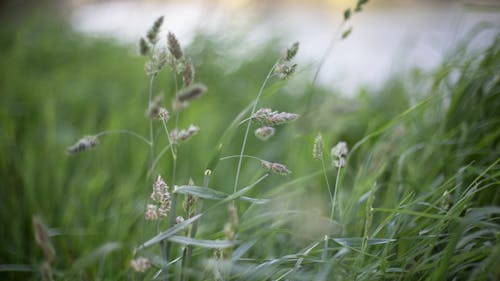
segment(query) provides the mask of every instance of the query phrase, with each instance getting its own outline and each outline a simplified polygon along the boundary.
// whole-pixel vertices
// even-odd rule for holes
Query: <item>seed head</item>
[[[178,216],[176,219],[175,223],[178,224],[184,222],[184,218],[182,216]]]
[[[139,51],[142,56],[145,56],[149,54],[150,48],[150,47],[144,38],[141,38],[139,42]]]
[[[169,189],[168,185],[165,183],[161,176],[158,176],[157,180],[153,183],[153,190],[150,196],[151,199],[156,202],[161,206],[165,207],[169,207],[170,205],[170,194],[168,189]]]
[[[167,40],[168,48],[170,52],[173,56],[175,59],[179,60],[183,57],[183,53],[181,49],[180,45],[176,37],[173,33],[169,32],[167,36]]]
[[[145,67],[145,71],[147,75],[154,75],[163,69],[168,60],[168,58],[167,53],[163,50],[159,50],[161,51],[156,52],[153,55],[151,59],[146,62]]]
[[[139,272],[144,272],[148,269],[149,269],[151,265],[149,260],[146,258],[142,257],[138,257],[138,258],[131,260],[131,262],[130,264],[134,271]]]
[[[207,91],[207,87],[202,84],[196,84],[189,87],[183,89],[178,93],[177,98],[179,101],[183,103],[188,102],[199,97]]]
[[[299,47],[299,42],[296,42],[292,44],[292,45],[288,50],[287,48],[284,58],[284,60],[289,62],[290,61],[295,57],[298,51]]]
[[[273,126],[285,124],[290,122],[298,118],[300,116],[297,114],[284,112],[272,111],[271,109],[267,108],[262,108],[255,112],[252,118],[254,120],[262,124],[269,126]]]
[[[166,122],[168,121],[170,117],[169,113],[167,109],[163,107],[161,107],[159,108],[158,117],[159,119]]]
[[[318,133],[318,134],[315,139],[313,147],[313,158],[317,160],[321,160],[323,157],[323,142],[321,133]]]
[[[341,39],[345,39],[346,38],[350,35],[352,31],[352,27],[350,27],[344,31],[341,36]]]
[[[346,21],[350,18],[351,14],[351,8],[350,10],[349,8],[345,10],[343,16],[344,14],[344,21]]]
[[[265,141],[272,137],[275,133],[275,128],[267,126],[263,126],[263,127],[258,128],[255,130],[255,134],[258,139]]]
[[[162,16],[155,21],[153,25],[148,31],[146,36],[150,44],[155,45],[158,41],[158,34],[163,23],[164,17]]]
[[[331,155],[333,159],[332,164],[333,166],[338,168],[345,167],[346,163],[346,157],[348,153],[348,148],[346,143],[342,141],[336,145],[336,146],[331,149]]]
[[[159,116],[160,110],[162,108],[163,98],[161,95],[157,95],[151,103],[150,103],[146,112],[146,116],[150,117],[151,118],[155,118]]]
[[[291,172],[291,171],[287,169],[287,167],[282,164],[278,163],[273,163],[266,161],[261,161],[261,164],[263,168],[272,172],[276,174],[284,176],[290,174]]]
[[[296,70],[297,64],[280,63],[282,64],[277,64],[274,70],[274,73],[278,75],[281,80],[284,80],[290,77]]]
[[[191,124],[187,130],[183,129],[179,131],[175,130],[174,129],[171,133],[171,138],[173,142],[177,143],[179,139],[181,141],[186,141],[198,133],[200,129],[199,127],[192,124]]]
[[[158,208],[156,205],[152,204],[149,204],[148,203],[146,212],[145,217],[146,220],[157,220],[158,218]]]
[[[347,156],[348,152],[348,148],[346,143],[342,141],[338,143],[331,149],[331,156],[335,158],[339,158],[342,157]]]
[[[187,59],[185,63],[185,68],[183,74],[183,80],[184,86],[189,86],[193,82],[195,75],[195,69],[191,59]]]
[[[93,136],[89,135],[78,140],[78,142],[71,146],[66,149],[67,154],[72,155],[79,153],[83,151],[88,150],[94,147],[99,144],[99,142],[97,136]]]
[[[42,222],[40,218],[36,216],[33,216],[32,220],[35,236],[35,240],[42,250],[45,258],[47,262],[51,262],[54,258],[55,254],[55,251],[50,240],[49,232],[47,228]]]

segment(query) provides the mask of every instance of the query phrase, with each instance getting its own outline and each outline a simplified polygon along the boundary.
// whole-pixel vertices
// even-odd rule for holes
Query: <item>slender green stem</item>
[[[332,206],[331,210],[330,219],[333,220],[333,216],[335,208],[336,203],[336,199],[338,186],[340,175],[341,167],[338,167],[338,169],[335,184],[334,188],[334,192]]]
[[[156,167],[156,165],[167,151],[170,149],[171,149],[171,144],[169,144],[163,148],[160,152],[155,159],[154,163],[155,165]]]
[[[95,137],[99,137],[104,135],[117,134],[127,134],[136,137],[144,142],[150,146],[151,146],[151,142],[144,137],[132,131],[126,130],[109,130],[101,132],[100,132],[94,135]]]
[[[168,228],[171,228],[175,224],[178,196],[177,192],[172,195],[171,207],[169,217]],[[178,154],[177,146],[175,142],[171,142],[171,147],[173,155],[172,166],[172,174],[171,181],[172,185],[175,185],[176,178],[177,162],[177,158]],[[167,241],[165,247],[166,258],[164,259],[168,262],[172,245],[173,242]],[[178,131],[179,117],[179,113],[177,110],[175,113],[175,130]],[[173,74],[173,78],[175,85],[175,96],[178,92],[177,77],[174,71]],[[169,279],[168,273],[168,269],[166,269],[165,276],[165,281]]]
[[[248,118],[247,125],[240,153],[235,180],[234,184],[233,193],[237,191],[241,169],[242,161],[244,153],[245,150],[252,119]],[[250,117],[252,116],[254,115],[258,102],[264,90],[267,83],[272,76],[273,73],[276,65],[276,62],[271,68],[266,77],[262,85],[261,86],[257,96],[254,101],[250,115]]]
[[[149,117],[149,134],[150,138],[151,154],[151,160],[150,175],[153,175],[155,171],[155,164],[154,157],[155,149],[154,132],[153,119]],[[152,93],[153,83],[156,76],[157,75],[152,75],[150,79],[149,86],[149,102],[148,107],[150,103],[151,105],[152,99]]]
[[[326,168],[324,158],[325,157],[321,156],[322,167],[323,173],[327,187],[328,192],[329,194],[331,207],[330,220],[331,220],[334,218],[332,217],[333,213],[334,201],[331,190],[331,187],[329,183],[328,177],[326,172]]]
[[[218,160],[225,160],[234,158],[238,158],[242,157],[245,158],[249,158],[257,160],[261,162],[267,160],[261,159],[261,158],[249,155],[231,155],[229,156],[222,157]]]
[[[171,150],[172,154],[172,157],[175,158],[176,158],[176,155],[173,148],[173,143],[171,139],[170,134],[166,125],[166,121],[164,120],[162,120],[162,123],[167,136],[169,142],[169,146]]]

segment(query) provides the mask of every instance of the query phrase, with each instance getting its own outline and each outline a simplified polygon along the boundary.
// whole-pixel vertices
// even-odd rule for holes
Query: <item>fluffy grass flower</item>
[[[293,121],[299,117],[299,115],[297,114],[285,112],[272,111],[271,109],[267,108],[262,108],[258,110],[257,110],[252,117],[252,119],[259,123],[260,123],[267,126],[275,126],[285,124],[290,122]]]
[[[89,136],[85,136],[79,140],[75,144],[71,146],[66,149],[67,154],[72,155],[79,153],[83,151],[88,150],[98,145],[99,143],[97,136],[87,135]]]
[[[268,126],[262,126],[264,127],[260,127],[255,130],[255,136],[261,140],[265,141],[272,137],[275,133],[275,128]]]
[[[290,174],[291,172],[285,165],[278,163],[274,163],[266,161],[261,161],[261,165],[263,168],[272,172],[275,174],[284,176]]]
[[[323,157],[323,148],[324,150],[322,136],[319,132],[315,139],[313,147],[313,158],[316,160],[321,160]]]
[[[146,269],[149,269],[151,265],[150,261],[147,258],[143,257],[138,257],[138,258],[131,260],[130,265],[134,271],[143,273],[144,272],[148,270]]]

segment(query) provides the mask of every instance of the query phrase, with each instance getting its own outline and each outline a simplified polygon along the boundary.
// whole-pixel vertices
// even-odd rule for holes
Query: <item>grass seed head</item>
[[[179,101],[183,103],[188,102],[195,99],[199,97],[207,91],[207,87],[205,85],[201,84],[195,84],[193,85],[183,89],[178,93],[177,98]]]
[[[318,134],[315,139],[313,147],[313,158],[316,160],[321,160],[323,157],[323,142],[321,133],[318,133]]]
[[[149,54],[150,48],[149,44],[148,44],[144,38],[141,38],[139,42],[139,51],[142,56],[145,56]]]
[[[290,61],[295,57],[298,52],[299,48],[299,42],[294,42],[291,47],[287,49],[284,58],[284,60],[289,62]]]
[[[182,59],[183,55],[183,53],[177,38],[176,37],[172,32],[169,32],[167,36],[167,40],[168,48],[170,52],[176,60],[178,60]]]
[[[285,165],[278,163],[273,163],[266,161],[261,161],[261,166],[265,169],[270,171],[275,174],[283,176],[290,174],[291,172]]]
[[[89,135],[84,137],[79,140],[75,144],[71,146],[66,149],[67,154],[72,155],[88,150],[98,145],[99,143],[97,136],[93,136]]]
[[[158,41],[158,35],[161,27],[163,23],[164,17],[162,16],[155,21],[153,25],[148,31],[146,36],[150,44],[155,45]]]
[[[275,133],[275,128],[268,126],[262,126],[264,127],[260,127],[255,130],[255,136],[261,140],[265,141],[272,137]]]
[[[143,257],[138,257],[138,258],[131,260],[130,265],[134,271],[143,273],[144,272],[148,270],[146,269],[149,269],[151,265],[150,261],[147,258]]]
[[[183,80],[184,86],[189,86],[194,81],[195,75],[195,69],[191,59],[187,59],[185,63],[185,67],[183,73]]]

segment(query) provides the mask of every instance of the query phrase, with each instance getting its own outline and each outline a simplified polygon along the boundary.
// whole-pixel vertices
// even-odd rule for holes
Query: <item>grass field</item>
[[[500,280],[500,163],[500,46],[498,38],[485,50],[471,50],[466,43],[451,49],[439,68],[431,71],[413,70],[388,80],[382,89],[364,88],[353,98],[345,98],[333,90],[311,85],[311,67],[297,66],[297,73],[287,80],[269,79],[257,106],[301,114],[298,120],[277,128],[276,135],[264,143],[252,135],[257,126],[252,124],[244,154],[286,165],[293,172],[285,177],[268,173],[256,159],[243,156],[236,192],[234,187],[246,125],[245,121],[269,70],[291,42],[269,42],[253,53],[241,56],[237,38],[224,40],[209,34],[198,35],[191,46],[183,46],[185,55],[191,57],[196,69],[196,81],[202,82],[209,90],[179,114],[178,128],[187,128],[192,122],[201,128],[189,141],[175,145],[176,162],[169,150],[169,141],[160,122],[151,122],[156,156],[166,147],[166,154],[158,162],[154,174],[150,174],[151,145],[126,133],[100,136],[98,147],[69,157],[65,150],[83,136],[109,130],[131,130],[150,141],[150,120],[147,116],[149,77],[143,72],[147,58],[137,55],[137,50],[105,39],[86,38],[59,24],[36,18],[0,30],[0,225],[0,280],[149,280],[158,275],[159,279],[187,280]],[[169,227],[168,219],[154,222],[143,219],[156,175],[161,174],[169,186],[197,186],[176,192],[177,204],[169,213],[186,218],[184,223]],[[158,73],[150,93],[163,96],[167,109],[181,83],[175,83],[173,72],[167,68]],[[349,146],[345,167],[339,169],[331,166],[330,149],[342,140]],[[187,196],[180,191],[198,196],[191,227],[181,203]],[[313,145],[318,132],[322,134],[324,166],[313,158]],[[139,257],[147,257],[152,266],[143,273],[134,272],[129,262]],[[331,218],[331,193],[335,193],[336,208]],[[186,238],[197,224],[196,240]],[[172,111],[168,127],[174,128],[175,115]],[[166,243],[171,247],[165,262]],[[472,33],[479,37],[484,27]]]

